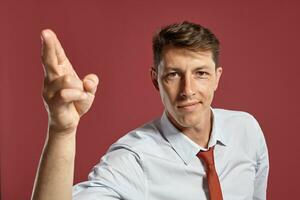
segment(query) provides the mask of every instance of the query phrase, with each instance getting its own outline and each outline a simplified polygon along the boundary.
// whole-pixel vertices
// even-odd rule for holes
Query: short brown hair
[[[212,51],[213,57],[216,67],[218,66],[219,48],[220,43],[216,36],[208,29],[198,24],[193,23],[186,21],[180,23],[175,23],[161,28],[153,37],[152,44],[154,60],[154,66],[157,71],[160,62],[161,64],[163,50],[167,47],[183,48],[194,51],[204,51],[208,50]]]

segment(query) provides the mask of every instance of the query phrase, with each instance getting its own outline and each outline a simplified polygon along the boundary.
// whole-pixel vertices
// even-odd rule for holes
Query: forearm
[[[66,134],[60,133],[58,134],[54,132],[54,130],[49,129],[48,136],[44,147],[39,166],[35,182],[32,196],[32,200],[49,200],[57,199],[64,200],[72,200],[72,189],[74,172],[75,150],[75,134],[76,130],[71,133]]]

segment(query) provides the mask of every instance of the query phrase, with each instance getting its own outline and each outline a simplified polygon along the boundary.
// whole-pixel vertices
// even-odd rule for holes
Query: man
[[[219,200],[266,199],[267,178],[269,166],[267,149],[263,134],[256,120],[249,113],[211,108],[211,104],[223,70],[218,64],[219,42],[213,33],[200,25],[188,22],[165,26],[153,37],[154,66],[151,70],[152,83],[159,92],[164,105],[165,111],[160,119],[156,119],[130,132],[113,144],[89,175],[89,180],[74,186],[72,192],[75,150],[75,136],[80,117],[91,107],[98,83],[98,77],[93,74],[87,75],[83,80],[79,79],[66,56],[55,34],[49,30],[42,31],[43,45],[43,53],[42,58],[45,69],[45,83],[43,96],[49,116],[49,124],[48,135],[37,175],[32,199],[74,199],[78,200],[105,199],[111,200],[115,199],[186,200],[208,199]]]

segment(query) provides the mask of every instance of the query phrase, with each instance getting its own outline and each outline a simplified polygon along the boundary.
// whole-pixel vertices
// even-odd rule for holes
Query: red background
[[[0,45],[1,83],[0,113],[1,117],[1,194],[3,200],[29,199],[37,167],[47,130],[47,117],[41,97],[43,71],[40,61],[40,31],[45,28],[50,28],[56,31],[71,61],[81,77],[88,73],[97,73],[101,79],[101,85],[96,96],[96,100],[90,112],[82,118],[77,137],[77,152],[75,182],[84,181],[89,171],[99,160],[111,143],[130,130],[161,114],[163,109],[158,94],[150,83],[149,70],[152,63],[151,38],[154,31],[162,25],[187,20],[203,24],[214,31],[222,42],[221,63],[224,69],[219,89],[215,97],[214,106],[247,111],[255,115],[264,131],[269,150],[271,164],[268,189],[268,199],[276,200],[287,199],[298,199],[298,190],[300,160],[298,154],[299,150],[299,80],[300,68],[299,64],[300,28],[299,24],[300,14],[300,4],[295,1],[202,1],[198,0],[174,1],[86,1],[81,3],[73,1],[39,1],[0,1],[1,39]]]

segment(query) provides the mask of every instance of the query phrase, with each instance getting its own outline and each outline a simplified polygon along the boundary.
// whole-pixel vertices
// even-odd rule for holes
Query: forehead
[[[205,51],[194,51],[186,49],[180,48],[167,48],[163,51],[162,58],[162,67],[165,68],[185,68],[190,67],[188,68],[200,67],[204,67],[202,66],[208,67],[213,69],[215,68],[215,64],[213,60],[213,56],[212,51],[209,50]]]

